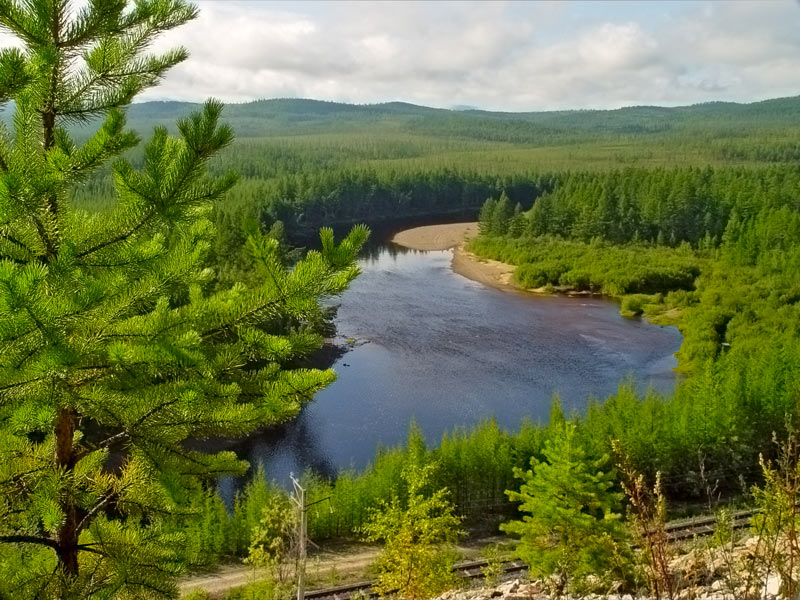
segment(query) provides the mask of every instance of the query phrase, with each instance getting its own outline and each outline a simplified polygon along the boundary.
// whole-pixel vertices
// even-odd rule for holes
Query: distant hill
[[[729,102],[713,102],[680,107],[634,106],[611,110],[577,110],[530,112],[492,112],[465,107],[451,110],[426,107],[403,102],[358,105],[306,99],[272,99],[225,106],[225,116],[240,137],[256,137],[266,135],[289,135],[344,131],[365,127],[511,142],[540,141],[542,137],[582,134],[615,133],[637,134],[702,128],[780,127],[800,122],[800,95],[744,104]],[[183,102],[147,102],[132,105],[128,111],[132,126],[151,127],[155,124],[173,125],[176,119],[197,108],[199,104]]]

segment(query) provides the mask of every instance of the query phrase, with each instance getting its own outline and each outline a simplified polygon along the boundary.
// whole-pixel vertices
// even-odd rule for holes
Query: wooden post
[[[304,600],[305,592],[305,578],[307,550],[307,520],[306,491],[295,478],[291,474],[291,478],[294,488],[295,496],[292,498],[296,505],[298,510],[299,534],[298,561],[298,575],[297,600]]]

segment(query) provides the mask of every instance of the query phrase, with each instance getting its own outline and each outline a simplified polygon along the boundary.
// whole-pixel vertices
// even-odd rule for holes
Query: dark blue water
[[[558,392],[567,411],[584,409],[590,396],[603,397],[614,392],[622,378],[630,375],[643,385],[670,391],[674,384],[675,353],[681,344],[679,330],[621,317],[616,303],[592,298],[542,297],[492,289],[451,272],[451,253],[403,251],[385,245],[370,258],[361,260],[363,272],[342,297],[337,299],[337,342],[353,348],[333,364],[339,379],[316,396],[295,421],[252,438],[239,450],[253,465],[261,463],[269,476],[283,482],[291,470],[297,473],[309,466],[329,476],[341,468],[365,466],[374,456],[377,446],[392,446],[405,441],[411,420],[417,421],[428,441],[437,442],[443,432],[457,425],[471,425],[493,415],[501,425],[515,430],[524,418],[546,421],[553,394]]]

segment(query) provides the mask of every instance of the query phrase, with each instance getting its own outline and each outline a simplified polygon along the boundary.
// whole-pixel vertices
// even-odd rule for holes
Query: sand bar
[[[417,227],[399,232],[392,238],[392,242],[408,248],[425,251],[446,250],[460,245],[468,239],[477,235],[479,226],[474,222],[469,223],[460,223]]]
[[[511,281],[515,266],[493,260],[481,259],[464,249],[465,241],[478,234],[477,222],[418,227],[400,232],[393,237],[392,242],[412,249],[429,251],[453,249],[453,257],[451,265],[453,271],[472,280],[500,289],[520,291]]]

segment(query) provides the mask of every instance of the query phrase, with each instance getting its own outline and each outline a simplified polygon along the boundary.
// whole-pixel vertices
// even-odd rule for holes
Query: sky
[[[397,100],[438,107],[474,106],[486,109],[514,111],[618,107],[645,104],[674,106],[717,100],[746,102],[800,94],[800,3],[794,0],[645,2],[441,2],[286,2],[223,0],[199,0],[199,18],[161,37],[152,50],[164,50],[180,43],[190,51],[190,59],[170,72],[159,87],[149,90],[141,99],[170,99],[199,101],[212,96],[230,103],[277,97],[301,97],[363,104]]]

